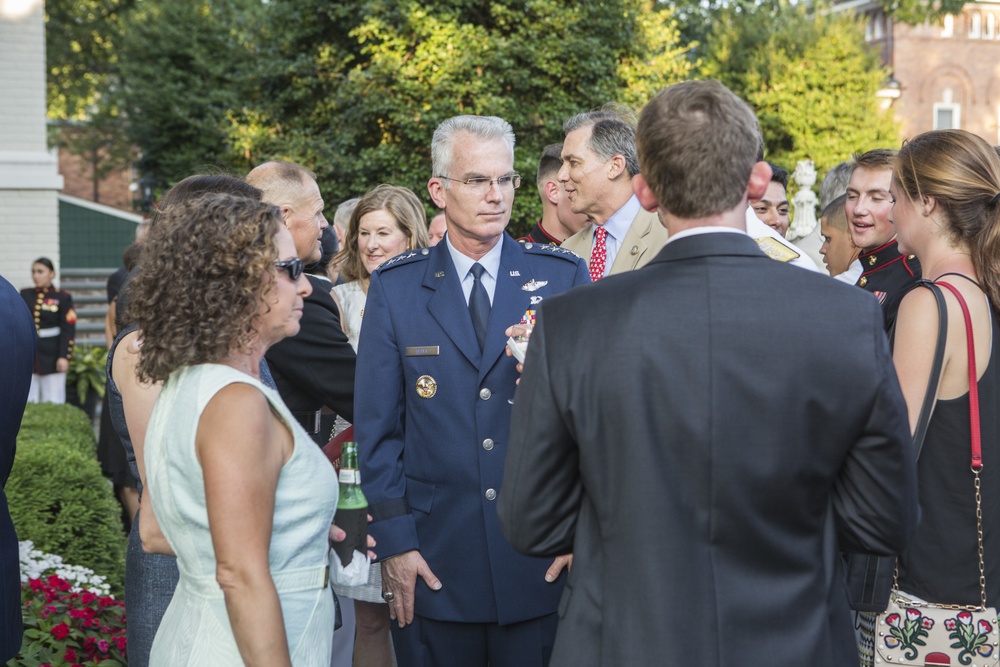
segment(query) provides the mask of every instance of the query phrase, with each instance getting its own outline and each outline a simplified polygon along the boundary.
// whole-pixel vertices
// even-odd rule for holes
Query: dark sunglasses
[[[304,264],[300,257],[288,260],[280,261],[274,263],[275,266],[285,271],[292,282],[297,281],[304,271]]]

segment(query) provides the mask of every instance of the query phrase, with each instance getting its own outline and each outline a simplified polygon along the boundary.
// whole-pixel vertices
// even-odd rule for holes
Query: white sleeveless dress
[[[162,531],[176,555],[181,578],[152,644],[150,667],[182,667],[186,666],[241,667],[243,663],[234,638],[221,588],[215,580],[216,561],[208,525],[203,472],[196,456],[195,440],[199,419],[207,403],[221,388],[238,381],[258,388],[294,434],[294,452],[281,470],[276,491],[275,510],[269,555],[270,571],[278,593],[292,662],[297,667],[329,667],[335,610],[328,574],[329,555],[328,536],[338,497],[337,479],[331,465],[289,412],[277,393],[249,376],[225,365],[206,364],[179,369],[168,379],[151,415],[145,447],[148,486]]]

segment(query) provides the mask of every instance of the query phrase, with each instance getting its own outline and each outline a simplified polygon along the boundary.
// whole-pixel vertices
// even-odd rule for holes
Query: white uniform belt
[[[270,573],[278,593],[290,593],[315,589],[321,589],[329,587],[329,565],[323,565],[306,568],[286,570]],[[214,575],[197,575],[189,574],[181,570],[180,584],[184,586],[188,592],[203,598],[220,598],[224,597],[221,589]]]
[[[43,328],[38,330],[38,338],[47,338],[56,337],[60,335],[61,331],[60,327],[51,327],[47,328]]]

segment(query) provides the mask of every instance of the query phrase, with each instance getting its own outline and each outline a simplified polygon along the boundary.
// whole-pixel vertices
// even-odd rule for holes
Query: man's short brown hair
[[[555,177],[562,165],[561,153],[563,145],[562,143],[555,143],[545,147],[539,161],[536,179],[536,184],[540,185],[544,182],[550,180],[555,180]]]
[[[641,172],[663,209],[681,218],[700,218],[726,211],[738,205],[743,197],[761,146],[761,136],[757,119],[748,105],[717,80],[680,82],[661,91],[644,108],[637,129],[637,145]]]
[[[893,170],[898,151],[891,149],[880,148],[861,153],[855,153],[852,157],[852,172],[858,168],[862,168],[870,170]]]

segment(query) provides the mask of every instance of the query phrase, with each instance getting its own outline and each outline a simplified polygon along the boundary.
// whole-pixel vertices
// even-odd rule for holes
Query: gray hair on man
[[[508,122],[498,117],[490,116],[460,115],[450,118],[442,122],[435,131],[431,143],[432,169],[434,177],[448,177],[452,155],[452,147],[456,136],[460,133],[468,133],[485,142],[501,139],[507,143],[513,156],[515,141],[513,129]],[[448,187],[449,181],[444,181],[444,186]]]
[[[348,224],[352,213],[354,209],[360,201],[360,197],[355,197],[344,201],[338,205],[335,211],[333,219],[333,225],[339,229],[341,233],[346,234]]]
[[[635,140],[635,115],[628,108],[618,104],[608,103],[601,108],[575,115],[564,123],[563,130],[566,135],[575,130],[589,126],[593,126],[589,147],[600,159],[606,161],[617,155],[623,156],[630,178],[640,172]]]

